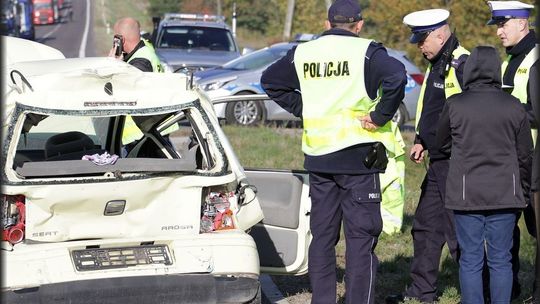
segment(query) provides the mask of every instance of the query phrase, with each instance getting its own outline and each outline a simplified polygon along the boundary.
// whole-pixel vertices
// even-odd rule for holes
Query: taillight
[[[231,201],[236,199],[234,192],[218,191],[214,191],[210,190],[204,199],[201,210],[201,226],[200,231],[204,233],[220,230],[231,229],[235,228],[233,220],[233,214],[231,209]]]
[[[25,234],[25,197],[22,195],[2,195],[1,201],[3,214],[2,221],[2,241],[7,241],[12,244],[18,243],[24,240]]]
[[[422,85],[424,80],[424,74],[410,74],[410,76],[414,79],[417,84]]]

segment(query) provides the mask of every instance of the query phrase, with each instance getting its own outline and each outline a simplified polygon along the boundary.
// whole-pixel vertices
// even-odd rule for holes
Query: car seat
[[[104,150],[96,149],[94,143],[90,137],[82,132],[73,131],[57,134],[50,137],[45,144],[45,160],[80,160],[85,155],[98,153],[102,153]]]

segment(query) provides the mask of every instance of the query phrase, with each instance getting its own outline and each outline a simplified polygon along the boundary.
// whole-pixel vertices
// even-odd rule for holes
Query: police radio
[[[449,39],[449,46],[446,48],[441,56],[440,74],[442,78],[443,77],[448,73],[451,67],[452,58],[452,54],[453,52],[459,45],[458,41],[455,34],[455,29],[452,35]]]

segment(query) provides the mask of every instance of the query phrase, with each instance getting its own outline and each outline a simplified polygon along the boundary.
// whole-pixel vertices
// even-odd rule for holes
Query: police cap
[[[531,11],[535,6],[518,1],[488,1],[492,14],[491,19],[486,24],[491,25],[503,23],[510,19],[526,19],[530,16]]]
[[[450,13],[444,9],[430,9],[426,10],[423,10],[410,13],[403,18],[403,23],[410,27],[412,34],[410,38],[410,43],[417,43],[425,39],[429,33],[438,28],[446,24]]]
[[[351,23],[356,22],[362,20],[361,9],[359,4],[357,0],[336,0],[330,7],[328,11],[328,19],[330,23]]]

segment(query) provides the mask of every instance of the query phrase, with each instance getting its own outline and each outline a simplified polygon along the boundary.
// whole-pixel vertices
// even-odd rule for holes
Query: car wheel
[[[401,127],[404,123],[409,121],[409,116],[406,108],[404,104],[402,103],[401,103],[393,118],[391,119],[395,122]]]
[[[260,101],[248,100],[243,101],[232,102],[227,105],[225,114],[227,123],[231,124],[235,124],[248,126],[260,124],[264,121],[264,111],[262,103]],[[236,94],[239,95],[249,94],[248,93],[244,93],[242,94]]]

